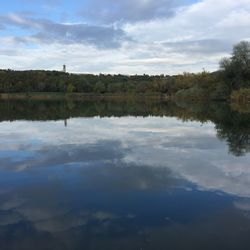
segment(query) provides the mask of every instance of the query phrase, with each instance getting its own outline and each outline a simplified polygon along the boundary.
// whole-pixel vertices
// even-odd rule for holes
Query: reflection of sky
[[[161,167],[169,169],[177,176],[193,183],[203,190],[216,190],[240,196],[250,197],[250,180],[249,155],[239,158],[228,154],[228,149],[224,142],[217,140],[213,124],[201,125],[195,122],[183,123],[175,119],[150,117],[151,118],[140,118],[126,117],[128,118],[82,119],[73,119],[68,122],[68,127],[64,127],[62,122],[27,122],[1,123],[0,130],[1,143],[0,148],[0,157],[7,167],[19,171],[23,171],[33,167],[71,164],[75,163],[90,164],[95,161],[119,161],[123,163],[137,165],[146,165],[152,167]]]
[[[132,235],[143,235],[147,232],[152,241],[161,241],[166,233],[175,237],[179,234],[188,242],[187,235],[192,238],[199,233],[201,238],[205,236],[207,231],[217,228],[224,235],[230,234],[223,226],[225,222],[238,225],[249,232],[250,224],[242,221],[250,216],[250,182],[249,155],[238,157],[228,154],[227,145],[216,138],[216,132],[212,123],[202,124],[194,122],[184,123],[173,118],[158,118],[154,117],[142,118],[126,117],[118,118],[70,119],[66,128],[63,122],[30,122],[22,121],[10,123],[6,122],[0,123],[0,172],[1,176],[0,189],[0,229],[11,227],[14,232],[19,230],[29,238],[31,231],[24,231],[29,227],[35,232],[45,232],[62,237],[64,232],[68,232],[67,237],[78,237],[70,235],[69,231],[88,230],[95,235],[122,236],[131,240]],[[212,219],[214,224],[210,224]]]

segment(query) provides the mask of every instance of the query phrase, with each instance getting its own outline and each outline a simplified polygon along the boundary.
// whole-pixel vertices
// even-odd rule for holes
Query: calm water
[[[197,106],[178,105],[169,103],[121,102],[29,102],[14,101],[0,103],[0,250],[7,250],[63,250],[98,249],[102,250],[137,249],[172,249],[221,249],[250,249],[250,113],[238,113],[225,104]]]

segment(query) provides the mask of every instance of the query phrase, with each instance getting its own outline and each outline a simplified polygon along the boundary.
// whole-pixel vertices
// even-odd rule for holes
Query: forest
[[[226,100],[231,99],[238,102],[250,102],[250,42],[242,41],[234,46],[231,57],[222,59],[219,63],[219,68],[216,72],[185,73],[171,76],[169,75],[123,75],[119,74],[115,75],[107,74],[91,75],[93,74],[74,74],[55,71],[32,70],[28,71],[0,70],[0,93],[66,93],[79,93],[104,95],[107,94],[120,94],[127,95],[148,94],[161,95],[175,99],[186,99],[195,101],[204,100]]]

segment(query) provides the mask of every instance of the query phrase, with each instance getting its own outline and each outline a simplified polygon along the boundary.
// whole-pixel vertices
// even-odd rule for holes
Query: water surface
[[[178,249],[250,249],[250,114],[233,111],[227,104],[193,105],[162,103],[130,102],[40,102],[22,101],[0,102],[0,164],[0,249],[33,249],[66,250],[85,249]]]

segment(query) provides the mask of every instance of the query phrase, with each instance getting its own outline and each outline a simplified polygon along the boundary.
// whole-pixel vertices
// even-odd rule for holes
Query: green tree
[[[220,62],[220,68],[224,79],[228,84],[231,90],[231,91],[239,89],[245,87],[250,87],[250,42],[246,41],[242,41],[234,46],[232,56],[229,58],[223,58]]]
[[[75,88],[72,84],[69,84],[67,87],[67,93],[71,93],[74,92]]]
[[[101,93],[105,93],[106,91],[105,84],[103,82],[99,81],[97,82],[96,82],[94,90],[96,91],[94,92]]]

